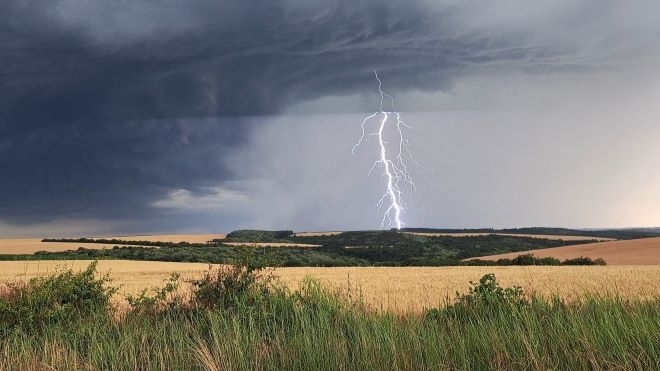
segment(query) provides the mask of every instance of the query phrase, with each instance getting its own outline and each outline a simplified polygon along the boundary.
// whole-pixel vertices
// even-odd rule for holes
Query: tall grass
[[[376,313],[360,303],[331,293],[316,282],[308,281],[294,292],[272,287],[264,291],[264,282],[254,281],[247,287],[235,281],[248,278],[255,272],[245,267],[237,267],[208,274],[186,300],[170,297],[170,289],[157,291],[153,297],[144,296],[121,318],[111,315],[112,307],[98,307],[73,320],[45,319],[39,329],[3,322],[0,332],[0,369],[22,370],[45,369],[107,369],[111,370],[158,369],[252,370],[307,369],[329,370],[496,369],[544,370],[549,369],[657,369],[660,365],[660,300],[632,301],[609,297],[587,297],[570,305],[559,300],[526,299],[517,288],[500,288],[493,276],[486,276],[469,291],[447,306],[419,314]],[[29,312],[30,306],[5,293],[0,302],[6,307],[28,305],[23,313]],[[79,280],[81,292],[94,287],[89,281]],[[39,287],[39,282],[32,282],[30,287]]]

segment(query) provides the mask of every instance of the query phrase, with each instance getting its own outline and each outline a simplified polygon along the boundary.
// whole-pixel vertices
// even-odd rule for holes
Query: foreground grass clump
[[[593,297],[572,304],[525,297],[521,288],[500,286],[493,275],[487,275],[447,306],[420,313],[399,315],[372,312],[360,302],[333,294],[314,281],[306,281],[296,292],[290,292],[270,283],[261,270],[246,263],[213,271],[193,283],[193,289],[186,298],[176,291],[178,279],[174,277],[162,288],[129,300],[128,313],[118,317],[107,304],[100,308],[92,299],[89,311],[79,311],[76,318],[46,321],[39,332],[2,317],[0,325],[0,369],[246,369],[357,369],[362,370],[405,369],[656,369],[660,361],[660,299],[645,301],[625,301],[617,298]],[[56,285],[51,288],[51,298],[77,291]],[[11,286],[0,301],[7,308],[15,304]],[[86,288],[91,281],[103,288],[108,282],[102,277],[98,279],[74,281]],[[84,277],[96,277],[92,265]],[[34,281],[24,289],[30,292]]]

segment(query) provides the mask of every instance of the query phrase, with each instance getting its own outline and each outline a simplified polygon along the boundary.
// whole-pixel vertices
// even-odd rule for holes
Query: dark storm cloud
[[[126,216],[137,218],[146,216],[150,209],[145,207],[173,189],[184,187],[193,192],[212,186],[227,179],[227,171],[221,157],[235,147],[232,143],[241,143],[241,132],[236,130],[236,126],[251,127],[249,120],[227,119],[187,119],[183,120],[158,120],[100,125],[77,124],[53,127],[27,133],[0,144],[0,168],[7,176],[0,184],[0,194],[5,195],[0,202],[3,216],[18,224],[40,221],[45,222],[55,215],[70,218],[84,218],[92,216],[111,218]]]
[[[0,7],[3,18],[0,29],[2,78],[0,88],[2,102],[0,136],[4,137],[34,128],[82,121],[101,122],[177,117],[199,117],[277,113],[284,105],[325,95],[354,92],[372,82],[371,70],[382,70],[390,85],[402,88],[441,89],[463,70],[472,66],[512,61],[527,66],[542,65],[557,52],[527,45],[520,39],[505,39],[506,35],[481,33],[456,21],[465,12],[456,6],[431,7],[418,1],[265,1],[261,0],[243,1],[117,1],[34,0],[5,2]]]
[[[4,174],[0,187],[0,219],[29,222],[37,217],[74,216],[116,217],[131,213],[145,214],[151,210],[148,206],[174,188],[193,190],[233,178],[219,160],[229,148],[241,144],[249,127],[233,117],[276,114],[291,104],[324,96],[349,94],[374,88],[371,71],[378,69],[396,89],[439,90],[449,88],[456,78],[473,70],[510,65],[529,70],[585,68],[593,62],[586,53],[577,58],[572,47],[553,42],[534,43],[524,26],[508,25],[506,17],[500,22],[486,22],[460,2],[439,5],[425,1],[333,0],[251,0],[247,1],[129,0],[26,0],[2,2],[0,26],[0,174]]]

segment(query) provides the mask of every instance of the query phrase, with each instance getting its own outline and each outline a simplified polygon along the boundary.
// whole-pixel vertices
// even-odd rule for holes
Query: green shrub
[[[465,305],[469,306],[473,305],[492,304],[521,304],[526,302],[523,296],[523,291],[521,287],[517,286],[502,288],[497,281],[495,275],[491,273],[483,276],[478,283],[470,281],[471,286],[467,294],[458,295],[457,300],[457,305]]]
[[[150,290],[146,289],[142,290],[139,296],[135,297],[131,295],[126,296],[127,301],[133,314],[142,313],[156,314],[168,309],[175,309],[179,308],[184,304],[181,296],[177,296],[176,293],[180,285],[180,275],[176,273],[172,273],[163,288],[154,288]],[[151,291],[151,295],[147,294]]]
[[[263,275],[264,268],[256,267],[244,261],[234,265],[227,265],[214,269],[210,268],[201,279],[191,281],[193,286],[192,297],[192,305],[210,309],[216,308],[223,309],[231,309],[241,305],[253,306],[268,296],[272,291],[271,287],[272,275]]]
[[[437,319],[444,315],[448,315],[456,317],[479,314],[480,313],[486,314],[490,312],[514,307],[528,305],[529,303],[524,297],[522,288],[518,286],[514,286],[505,288],[501,287],[497,281],[495,275],[491,273],[483,276],[478,283],[470,281],[471,286],[467,294],[461,294],[457,292],[457,296],[454,303],[442,309],[435,308],[428,311],[426,315],[427,319]]]
[[[510,264],[513,265],[525,266],[530,265],[559,265],[561,264],[559,260],[555,258],[551,257],[541,258],[536,258],[532,253],[520,255],[512,259]]]
[[[601,258],[593,259],[586,257],[578,257],[580,258],[569,259],[562,262],[563,265],[606,265],[606,261],[605,260]]]
[[[115,293],[117,289],[105,287],[110,280],[107,274],[97,278],[97,262],[93,262],[83,271],[76,273],[69,269],[59,269],[57,274],[46,277],[39,277],[31,279],[28,283],[9,283],[6,290],[0,297],[0,326],[6,330],[18,327],[29,330],[36,330],[52,324],[62,324],[75,326],[76,322],[84,320],[100,312],[108,313],[110,297]]]

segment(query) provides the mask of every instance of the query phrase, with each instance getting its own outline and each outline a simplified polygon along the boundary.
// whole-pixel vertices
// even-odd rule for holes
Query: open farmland
[[[119,288],[116,299],[121,299],[125,294],[138,295],[142,290],[163,286],[164,282],[174,273],[178,273],[183,281],[200,278],[209,268],[209,264],[197,263],[144,262],[140,261],[98,261],[98,269],[99,273],[109,273],[112,280],[111,286]],[[51,275],[62,269],[71,269],[75,271],[83,270],[93,261],[32,261],[0,262],[0,284],[7,282],[26,281],[34,277]]]
[[[0,239],[0,254],[32,254],[39,251],[57,252],[70,250],[74,250],[80,247],[83,247],[91,249],[97,249],[112,248],[114,245],[91,243],[65,242],[41,242],[41,239],[31,238],[33,239]]]
[[[0,331],[0,369],[193,369],[198,370],[247,369],[402,369],[482,369],[655,369],[658,363],[660,266],[576,267],[317,268],[276,269],[275,274],[296,291],[271,290],[252,272],[227,287],[226,276],[203,276],[206,265],[105,260],[85,270],[90,261],[76,261],[69,271],[56,274],[55,268],[60,262],[0,262],[0,317],[4,321]],[[186,297],[152,293],[134,300],[122,300],[122,295],[155,286],[162,287],[170,272],[179,272],[183,278],[200,278],[203,285],[184,285]],[[109,270],[121,292],[113,297],[100,287],[98,277]],[[16,279],[42,274],[48,277],[25,285],[1,286],[8,272]],[[469,280],[480,281],[470,294],[450,303],[455,291],[466,294]],[[518,284],[538,297],[532,302],[509,287]],[[326,284],[320,288],[314,284],[298,285],[309,277]],[[242,272],[241,268],[227,268],[226,272]],[[565,300],[546,300],[552,296]]]
[[[77,249],[81,247],[92,249],[107,249],[112,248],[114,244],[85,243],[77,242],[42,242],[42,238],[20,238],[4,239],[0,238],[0,254],[32,254],[39,251],[57,252]],[[113,239],[119,239],[127,241],[171,242],[176,243],[184,241],[191,243],[205,243],[211,240],[224,238],[225,234],[169,234],[165,235],[149,235],[127,236],[93,237],[94,239],[99,238],[110,240]]]
[[[599,258],[604,258],[608,265],[660,265],[660,238],[647,238],[642,239],[614,241],[541,249],[528,251],[538,257],[553,257],[561,260],[577,258],[582,256],[594,259]],[[479,259],[486,260],[495,260],[506,258],[510,259],[527,252],[517,252],[480,257]]]
[[[350,292],[353,297],[361,295],[373,307],[398,312],[411,310],[416,311],[444,305],[447,298],[453,299],[457,292],[466,292],[470,281],[477,281],[485,274],[494,273],[503,286],[520,286],[528,293],[550,298],[553,294],[571,301],[586,293],[610,296],[615,295],[631,298],[651,298],[660,295],[660,266],[566,266],[562,267],[544,266],[531,266],[525,267],[512,266],[508,267],[363,267],[319,268],[279,268],[274,273],[289,287],[294,288],[307,277],[316,279],[335,289],[345,293]]]
[[[484,274],[493,273],[504,286],[518,285],[524,288],[526,292],[548,297],[554,294],[571,301],[585,293],[601,295],[617,295],[629,298],[649,298],[660,295],[660,266],[631,266],[547,267],[535,266],[529,267],[359,267],[333,268],[277,268],[274,272],[281,282],[291,289],[295,289],[307,278],[312,278],[325,284],[328,288],[356,297],[361,296],[373,308],[398,312],[417,311],[445,304],[447,298],[454,298],[457,291],[466,292],[470,281],[478,281]],[[137,294],[143,289],[161,285],[172,273],[180,273],[183,279],[199,278],[208,268],[209,264],[191,263],[120,261],[105,260],[98,263],[98,272],[109,272],[115,286],[120,286],[120,293]],[[53,274],[58,266],[66,266],[76,270],[84,269],[91,261],[64,262],[60,261],[29,262],[0,262],[0,282],[28,279],[37,275]]]

